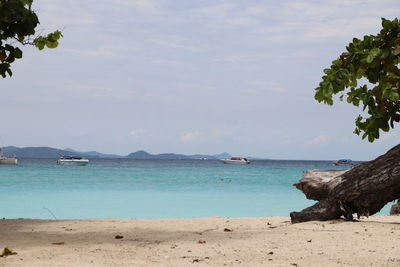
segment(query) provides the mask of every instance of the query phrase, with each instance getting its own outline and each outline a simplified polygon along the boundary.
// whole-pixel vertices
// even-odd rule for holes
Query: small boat
[[[89,160],[78,156],[62,156],[57,160],[57,164],[60,165],[71,165],[84,166],[88,164],[89,162]]]
[[[240,157],[232,157],[229,159],[221,159],[222,162],[228,164],[250,164],[250,161],[248,159]]]
[[[0,149],[0,164],[9,165],[18,165],[18,159],[14,156],[5,156],[3,152],[1,151],[1,147]]]
[[[352,165],[353,163],[351,159],[340,159],[338,160],[333,163],[335,166],[346,165]]]

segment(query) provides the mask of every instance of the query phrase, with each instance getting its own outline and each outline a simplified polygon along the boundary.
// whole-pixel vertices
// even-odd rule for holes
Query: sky
[[[13,77],[0,80],[0,111],[0,137],[3,146],[43,146],[126,155],[137,150],[145,150],[151,153],[215,154],[225,152],[238,156],[249,156],[274,159],[313,159],[328,160],[346,157],[355,160],[372,160],[397,144],[400,136],[399,125],[372,144],[353,133],[355,119],[361,110],[344,102],[336,101],[334,106],[328,106],[314,101],[314,90],[319,84],[325,68],[342,53],[352,38],[377,33],[381,26],[381,16],[391,20],[400,14],[400,3],[396,0],[304,0],[290,1],[280,0],[260,1],[190,0],[35,0],[33,7],[42,22],[38,28],[44,34],[60,28],[64,36],[58,48],[39,51],[32,47],[24,47],[24,57],[13,64]]]

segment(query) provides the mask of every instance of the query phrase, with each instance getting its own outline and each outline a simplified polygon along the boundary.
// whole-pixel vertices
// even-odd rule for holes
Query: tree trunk
[[[340,218],[342,216],[349,220],[353,220],[353,214],[356,213],[358,217],[372,215],[377,212],[389,202],[400,198],[400,145],[397,145],[385,154],[372,161],[360,164],[346,171],[328,170],[315,170],[307,171],[303,174],[303,178],[294,186],[304,192],[307,198],[320,201],[314,205],[299,212],[291,212],[290,215],[293,223],[315,220],[327,220]]]

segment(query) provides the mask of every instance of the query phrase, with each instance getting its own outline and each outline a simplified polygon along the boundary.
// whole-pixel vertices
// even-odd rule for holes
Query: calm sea
[[[57,166],[55,159],[20,159],[20,166],[0,165],[0,217],[11,218],[69,219],[76,218],[183,218],[216,216],[237,217],[288,216],[291,211],[298,211],[312,204],[303,194],[292,185],[300,179],[303,171],[310,169],[337,169],[328,161],[305,161],[255,160],[249,165],[228,165],[216,160],[141,160],[119,159],[92,159],[88,166],[76,167]],[[388,206],[380,213],[388,214]]]

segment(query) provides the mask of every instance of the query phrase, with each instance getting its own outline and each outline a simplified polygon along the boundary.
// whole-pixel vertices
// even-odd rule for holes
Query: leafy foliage
[[[399,67],[400,59],[400,26],[399,19],[389,20],[382,18],[382,30],[376,35],[365,35],[362,40],[355,38],[352,41],[346,48],[347,51],[341,54],[339,58],[333,61],[331,67],[323,70],[325,74],[315,92],[315,99],[320,102],[323,102],[329,105],[333,105],[333,95],[340,93],[340,100],[346,97],[347,102],[357,106],[362,105],[364,111],[367,111],[368,117],[364,118],[360,115],[355,119],[356,128],[354,133],[358,135],[362,134],[362,139],[367,138],[371,142],[379,138],[379,131],[382,130],[386,132],[394,127],[394,122],[400,122],[400,71]],[[364,84],[360,83],[365,80]]]
[[[58,41],[62,36],[61,31],[56,31],[45,36],[35,36],[36,31],[35,30],[39,24],[39,20],[35,12],[31,8],[33,0],[0,0],[0,74],[4,79],[7,75],[12,76],[11,65],[15,60],[22,58],[24,52],[15,44],[30,45],[34,45],[40,50],[44,49],[44,47],[53,48],[58,47]]]

